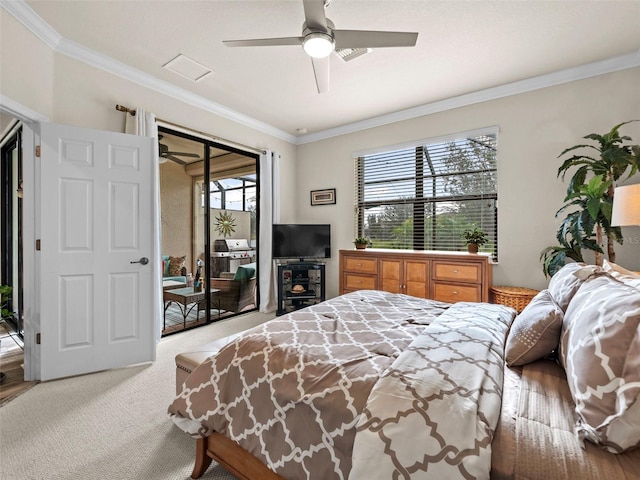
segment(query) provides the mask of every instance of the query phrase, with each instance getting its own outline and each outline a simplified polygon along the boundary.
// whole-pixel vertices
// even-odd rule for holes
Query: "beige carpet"
[[[41,383],[0,408],[0,479],[66,480],[87,479],[188,479],[193,467],[195,441],[177,428],[167,417],[166,410],[175,393],[175,355],[228,335],[254,326],[274,317],[273,314],[251,313],[164,338],[158,346],[156,362],[65,379]],[[230,480],[235,478],[218,465],[213,464],[202,479]]]

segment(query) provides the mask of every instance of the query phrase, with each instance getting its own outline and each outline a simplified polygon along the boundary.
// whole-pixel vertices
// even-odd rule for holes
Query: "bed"
[[[485,478],[507,479],[600,478],[639,478],[640,453],[639,383],[630,369],[639,361],[640,290],[603,269],[576,264],[564,268],[519,316],[509,307],[484,303],[445,303],[377,291],[358,291],[277,318],[244,333],[193,369],[168,411],[175,425],[197,439],[194,479],[202,475],[213,459],[242,479]],[[583,318],[600,298],[603,294],[612,310],[594,319],[595,324],[615,316],[625,339],[614,361],[606,362],[609,381],[604,406],[594,407],[578,374],[585,367],[592,377],[598,368],[581,354],[587,344]],[[611,303],[603,292],[613,292],[620,301]],[[624,311],[624,322],[616,312]],[[595,374],[595,382],[605,383]]]

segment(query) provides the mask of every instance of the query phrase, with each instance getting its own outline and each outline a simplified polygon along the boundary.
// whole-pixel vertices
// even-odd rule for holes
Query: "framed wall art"
[[[336,188],[331,189],[315,190],[310,192],[311,194],[311,206],[320,205],[327,205],[336,203]]]

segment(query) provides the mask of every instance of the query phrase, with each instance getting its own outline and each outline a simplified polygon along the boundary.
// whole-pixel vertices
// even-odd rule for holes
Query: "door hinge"
[[[36,344],[39,345],[41,344],[41,333],[36,333]]]
[[[41,241],[40,239],[36,239],[36,251],[40,251],[41,249]]]
[[[35,156],[39,158],[41,155],[41,145],[40,147],[39,145],[35,147]]]

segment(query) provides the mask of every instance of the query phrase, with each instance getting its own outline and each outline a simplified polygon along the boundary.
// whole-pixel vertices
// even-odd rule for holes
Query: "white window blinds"
[[[497,259],[497,162],[496,158],[497,128],[490,132],[484,131],[425,142],[415,145],[396,147],[390,150],[358,155],[355,160],[356,196],[356,236],[367,236],[375,248],[466,251],[462,232],[477,227],[486,233],[490,241],[479,250],[490,253]]]

